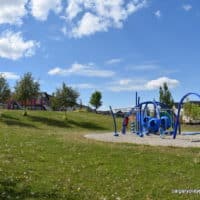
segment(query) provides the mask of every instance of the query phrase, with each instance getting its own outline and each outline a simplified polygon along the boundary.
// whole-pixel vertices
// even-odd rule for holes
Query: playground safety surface
[[[176,139],[173,139],[172,136],[169,136],[167,135],[162,138],[158,135],[151,134],[151,135],[140,137],[135,134],[131,133],[127,133],[126,135],[119,134],[119,136],[113,136],[113,133],[96,133],[94,134],[89,134],[85,135],[86,138],[106,142],[125,143],[132,143],[145,145],[156,146],[163,146],[182,147],[195,147],[200,148],[200,134],[189,134],[183,135],[185,134],[179,135],[177,135]]]

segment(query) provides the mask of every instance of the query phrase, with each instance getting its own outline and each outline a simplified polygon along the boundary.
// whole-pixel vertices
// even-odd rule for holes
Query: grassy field
[[[118,144],[97,142],[85,139],[83,136],[85,133],[104,132],[112,131],[112,122],[111,117],[81,112],[74,112],[68,113],[68,121],[63,120],[63,113],[57,112],[29,112],[29,116],[25,117],[22,116],[22,111],[4,111],[0,119],[0,199],[17,199],[21,200],[48,199],[65,199],[74,200],[91,199],[107,200],[160,199],[200,199],[200,194],[174,194],[171,190],[178,189],[200,189],[200,149],[194,148],[189,149],[164,147],[156,147],[128,144]]]

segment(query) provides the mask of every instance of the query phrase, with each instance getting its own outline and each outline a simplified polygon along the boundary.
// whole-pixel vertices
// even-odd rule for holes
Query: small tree
[[[90,98],[90,103],[94,108],[95,106],[95,110],[97,113],[97,109],[102,105],[102,100],[101,102],[102,96],[101,92],[97,91],[96,91],[93,93],[92,94]]]
[[[200,118],[200,109],[198,105],[194,104],[192,104],[192,114],[191,112],[192,115],[191,116],[193,120],[199,120]]]
[[[183,106],[184,114],[189,117],[193,116],[192,115],[192,109],[193,105],[192,104],[189,100],[190,99],[187,99]]]
[[[33,78],[31,73],[29,71],[27,74],[26,72],[22,78],[16,83],[15,90],[15,98],[20,101],[24,103],[24,116],[28,115],[27,114],[27,109],[26,111],[27,105],[27,101],[31,100],[33,98],[39,97],[38,96],[40,88],[40,86],[38,82],[34,81],[34,78]]]
[[[1,73],[0,75],[0,103],[6,103],[6,101],[10,98],[11,94],[11,92],[8,84],[5,78]],[[0,114],[1,116],[1,112]]]
[[[159,96],[160,102],[166,104],[168,106],[170,107],[168,108],[172,108],[174,104],[174,101],[170,91],[169,90],[167,83],[164,83],[162,87],[160,87],[159,92]]]
[[[199,120],[200,118],[200,108],[199,106],[195,104],[190,102],[188,98],[186,102],[183,106],[184,112],[185,115],[189,117],[190,121],[195,120]]]
[[[6,101],[10,98],[11,94],[11,92],[8,84],[5,78],[1,73],[0,75],[0,103],[6,103]]]
[[[53,93],[51,99],[50,100],[51,104],[51,108],[55,111],[56,110],[58,110],[59,106],[58,100],[57,99],[55,95],[55,93]]]
[[[54,103],[55,107],[63,107],[65,110],[65,119],[67,119],[67,113],[66,115],[67,107],[74,107],[72,106],[76,105],[77,98],[79,97],[79,93],[77,91],[70,87],[69,87],[65,85],[67,84],[63,83],[61,88],[59,88],[57,89],[53,98],[54,98]]]

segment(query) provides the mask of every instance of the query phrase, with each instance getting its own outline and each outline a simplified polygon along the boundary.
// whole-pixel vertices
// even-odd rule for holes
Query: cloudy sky
[[[101,109],[106,109],[110,104],[114,107],[125,107],[134,105],[135,91],[139,92],[142,100],[158,99],[158,88],[163,82],[167,82],[173,93],[174,98],[177,102],[185,93],[191,91],[196,92],[200,91],[200,39],[200,0],[169,0],[165,1],[155,0],[0,0],[0,71],[8,80],[12,88],[16,81],[26,72],[31,72],[41,85],[41,90],[51,93],[64,82],[77,89],[84,104],[88,104],[89,98],[93,91],[98,90],[102,92],[104,105]]]

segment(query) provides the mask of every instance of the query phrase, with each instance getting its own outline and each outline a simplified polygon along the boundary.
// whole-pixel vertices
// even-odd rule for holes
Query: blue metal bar
[[[117,132],[116,120],[111,106],[109,106],[111,114],[113,119],[114,129],[114,136],[119,136],[119,134]]]
[[[188,93],[182,97],[179,103],[178,107],[178,111],[176,121],[174,130],[173,139],[177,139],[176,138],[178,127],[180,128],[180,120],[179,122],[181,108],[184,100],[189,96],[192,95],[194,95],[200,98],[200,95],[198,93],[194,93],[190,92],[191,93]]]
[[[145,104],[153,104],[156,105],[154,104],[159,105],[163,108],[169,109],[168,108],[168,106],[160,102],[154,101],[145,101],[147,102],[143,102],[137,105],[139,106]]]
[[[138,97],[137,105],[141,104],[140,103],[140,97]]]
[[[136,91],[135,98],[135,106],[137,106],[138,102],[138,93]]]

